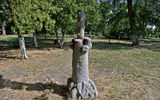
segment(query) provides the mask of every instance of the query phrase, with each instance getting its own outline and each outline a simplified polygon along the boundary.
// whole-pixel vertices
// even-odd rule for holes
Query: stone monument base
[[[88,81],[82,81],[79,83],[77,83],[77,84],[72,81],[72,78],[69,78],[67,82],[68,89],[69,91],[69,95],[70,95],[72,99],[83,99],[92,98],[98,96],[98,93],[95,85],[93,81],[89,79]]]

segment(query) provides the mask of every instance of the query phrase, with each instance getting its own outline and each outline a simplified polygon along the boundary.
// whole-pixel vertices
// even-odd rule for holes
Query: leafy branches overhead
[[[28,26],[31,31],[41,31],[42,29],[46,31],[47,34],[47,32],[51,33],[53,30],[55,23],[54,17],[57,12],[61,10],[61,9],[56,6],[54,6],[52,2],[53,0],[48,1],[48,0],[43,1],[39,0],[34,0],[28,4],[30,4],[30,7],[27,12],[28,12]]]
[[[17,1],[12,0],[8,0],[8,6],[10,9],[10,13],[9,11],[10,17],[11,19],[15,19],[14,20],[13,30],[15,31],[15,27],[19,29],[21,34],[25,34],[29,32],[34,32],[36,30],[40,31],[45,30],[48,32],[52,32],[53,28],[55,24],[55,21],[53,17],[57,12],[61,10],[61,9],[54,5],[53,2],[56,0],[42,0],[44,1],[38,0],[15,0]]]
[[[11,27],[12,25],[14,31],[16,30],[15,26],[16,27],[19,29],[21,34],[34,33],[36,32],[41,33],[47,33],[52,34],[57,30],[63,30],[70,34],[71,33],[72,35],[75,31],[76,33],[77,14],[76,14],[78,9],[84,10],[85,12],[86,19],[85,20],[86,31],[96,35],[101,34],[108,36],[112,35],[116,38],[121,32],[123,36],[125,36],[129,37],[130,29],[129,21],[128,16],[127,0],[42,0],[6,0],[9,1],[13,1],[11,5],[4,0],[0,0],[0,24],[2,24],[4,20],[8,22],[9,22],[13,19],[11,16],[15,17],[14,18],[15,22],[14,21],[15,27],[12,22]],[[134,0],[132,4],[133,6],[133,14],[136,26],[137,26],[137,34],[140,35],[147,35],[147,25],[155,25],[156,27],[156,32],[158,32],[160,25],[160,2],[157,0]],[[12,8],[12,12],[10,12],[9,8]],[[111,34],[114,33],[116,34]]]

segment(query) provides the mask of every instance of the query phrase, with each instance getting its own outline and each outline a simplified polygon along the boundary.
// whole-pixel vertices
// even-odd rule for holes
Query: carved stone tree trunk
[[[84,37],[84,28],[85,30],[84,21],[85,17],[84,16],[84,12],[79,10],[78,13],[78,29],[77,38],[72,40],[72,43],[71,48],[73,49],[72,62],[72,78],[69,78],[67,84],[68,82],[69,95],[70,95],[72,99],[81,99],[92,98],[98,96],[98,93],[96,87],[94,83],[90,78],[89,80],[88,65],[88,52],[92,47],[91,39],[86,37]]]

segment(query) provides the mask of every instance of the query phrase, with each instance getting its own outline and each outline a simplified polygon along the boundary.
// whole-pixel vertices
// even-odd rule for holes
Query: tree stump
[[[73,49],[72,62],[72,78],[69,78],[67,84],[68,84],[69,94],[70,95],[72,99],[81,99],[92,98],[98,96],[98,93],[96,87],[94,83],[90,78],[89,80],[88,63],[88,53],[89,51],[92,47],[91,39],[87,37],[84,37],[84,28],[85,30],[84,21],[84,12],[79,10],[78,13],[78,29],[77,38],[72,40],[72,43],[71,48]]]

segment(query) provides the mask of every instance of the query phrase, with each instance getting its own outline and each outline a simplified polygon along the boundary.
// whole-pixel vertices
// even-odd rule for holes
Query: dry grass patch
[[[108,40],[102,39],[92,39],[93,47],[89,54],[89,63],[90,77],[95,83],[99,92],[99,96],[92,100],[159,100],[160,98],[160,50],[160,42],[149,40],[142,40],[140,46],[132,47],[130,42],[121,40],[119,44],[117,40],[112,40],[109,45]],[[3,43],[0,42],[0,47],[4,47],[0,49],[0,86],[0,100],[8,99],[19,100],[17,99],[28,100],[65,100],[67,97],[66,83],[67,79],[71,76],[72,51],[69,47],[69,44],[72,38],[65,38],[66,43],[63,49],[56,48],[53,44],[52,39],[46,40],[39,39],[39,48],[35,49],[30,37],[26,39],[27,45],[27,53],[29,57],[29,60],[21,60],[20,55],[19,48],[15,48],[14,44],[10,44],[11,38],[17,38],[13,36],[4,38],[0,37],[0,41],[3,41]],[[50,79],[49,83],[47,82],[48,78]],[[9,40],[6,38],[10,38]],[[7,46],[8,44],[9,48]]]

